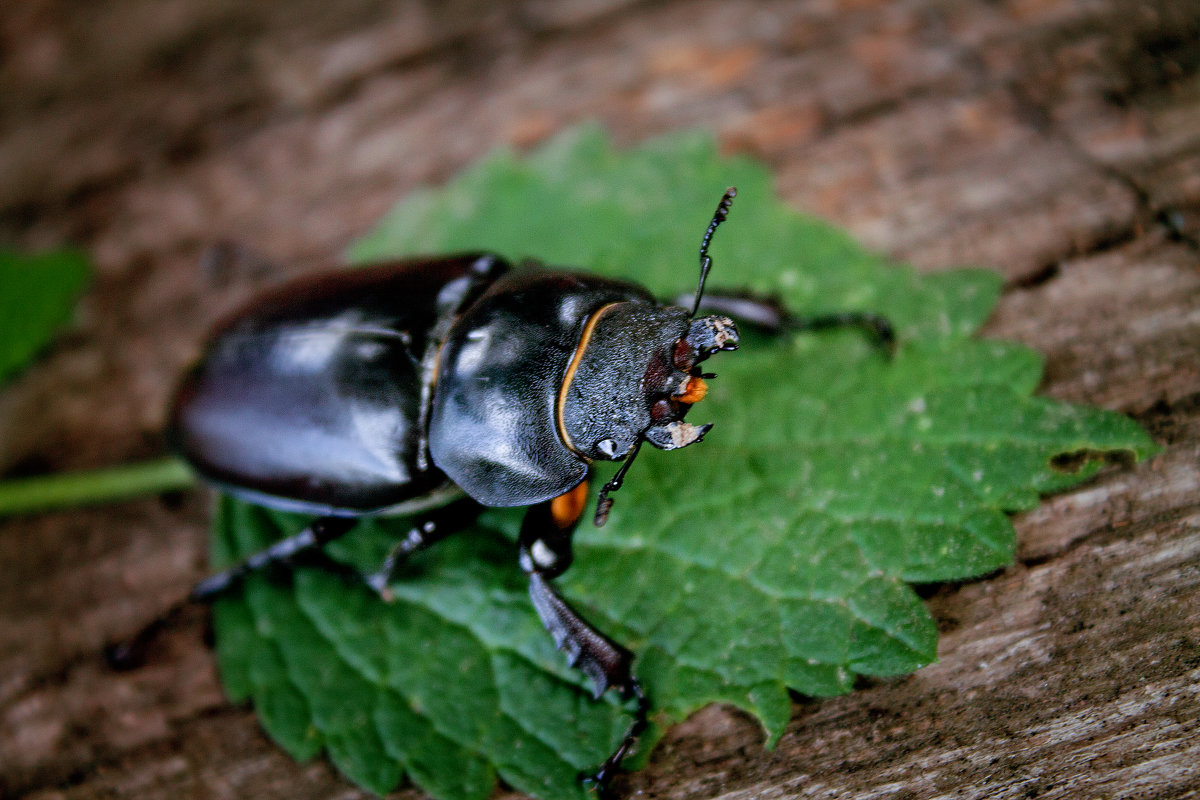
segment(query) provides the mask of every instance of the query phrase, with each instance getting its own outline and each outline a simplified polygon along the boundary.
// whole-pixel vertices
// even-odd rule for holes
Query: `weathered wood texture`
[[[625,795],[689,798],[1162,798],[1200,795],[1200,2],[937,0],[451,2],[172,0],[23,0],[0,5],[0,242],[30,248],[74,240],[96,256],[99,272],[74,325],[37,367],[0,395],[0,474],[92,467],[156,454],[164,395],[209,323],[256,284],[256,264],[217,281],[197,265],[204,247],[225,238],[249,244],[295,271],[329,260],[410,188],[441,180],[498,144],[527,146],[575,122],[598,117],[625,143],[682,127],[709,126],[729,151],[749,152],[771,164],[787,201],[848,227],[866,243],[927,269],[969,262],[1002,270],[1010,285],[987,334],[1026,342],[1048,356],[1047,394],[1125,411],[1147,425],[1166,449],[1152,464],[1116,471],[1019,519],[1020,563],[986,580],[928,588],[943,634],[939,664],[836,700],[801,703],[783,743],[766,753],[754,722],[725,708],[705,710],[669,734],[646,771],[619,781]],[[127,675],[107,672],[96,655],[103,642],[129,632],[203,573],[205,502],[198,494],[0,523],[0,796],[91,798],[361,797],[322,761],[297,766],[265,739],[250,712],[224,703],[197,613],[168,637],[153,665]]]

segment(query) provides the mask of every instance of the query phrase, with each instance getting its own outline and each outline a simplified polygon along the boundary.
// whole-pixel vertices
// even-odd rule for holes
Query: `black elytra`
[[[517,265],[489,252],[425,257],[302,278],[261,294],[217,327],[201,359],[184,377],[170,411],[167,441],[201,476],[231,495],[267,507],[318,515],[309,528],[196,585],[190,599],[207,601],[234,589],[252,572],[320,553],[324,545],[353,529],[355,519],[390,514],[415,515],[416,522],[378,571],[360,577],[383,597],[402,559],[463,527],[484,507],[528,506],[518,543],[520,565],[529,577],[531,601],[544,625],[573,664],[590,678],[597,698],[611,687],[636,703],[635,716],[621,744],[591,778],[602,790],[645,727],[649,702],[632,671],[633,655],[582,618],[552,583],[572,563],[571,542],[594,461],[625,461],[601,491],[594,522],[601,525],[641,444],[671,450],[700,441],[711,425],[692,425],[683,418],[705,390],[700,364],[716,352],[736,349],[739,338],[735,322],[723,315],[697,316],[709,267],[708,245],[736,193],[731,187],[722,197],[701,242],[699,286],[689,308],[660,303],[641,286],[573,270]],[[814,326],[787,314],[777,302],[730,294],[777,330]],[[860,324],[890,342],[876,315],[850,313],[820,327]]]

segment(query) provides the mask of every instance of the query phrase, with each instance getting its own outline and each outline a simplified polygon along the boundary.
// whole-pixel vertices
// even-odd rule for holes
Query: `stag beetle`
[[[571,565],[571,536],[584,508],[593,461],[625,462],[600,491],[593,522],[603,525],[617,491],[643,442],[667,451],[698,443],[712,427],[683,420],[713,377],[699,366],[714,353],[737,349],[740,333],[728,315],[697,316],[712,261],[707,251],[714,231],[726,218],[736,191],[731,187],[722,197],[701,241],[699,287],[678,305],[662,304],[638,285],[563,269],[511,265],[498,255],[483,253],[421,258],[298,279],[260,296],[218,326],[203,356],[182,381],[169,414],[167,441],[204,478],[235,497],[268,507],[317,515],[306,529],[197,584],[189,598],[209,602],[254,572],[316,552],[353,528],[360,517],[412,514],[417,521],[377,571],[358,576],[385,598],[394,572],[407,556],[456,531],[485,507],[528,506],[517,544],[534,608],[559,647],[592,682],[597,699],[610,687],[638,706],[623,742],[592,777],[602,788],[645,728],[648,702],[631,668],[634,655],[583,619],[556,590],[553,580]],[[887,321],[872,314],[854,313],[802,320],[790,317],[777,302],[742,294],[707,300],[768,329],[810,329],[844,325],[865,326],[890,343]]]

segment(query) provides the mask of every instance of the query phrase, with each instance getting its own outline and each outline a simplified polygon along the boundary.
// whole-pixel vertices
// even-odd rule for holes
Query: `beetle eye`
[[[652,420],[657,423],[672,419],[677,413],[668,399],[663,398],[656,401],[652,406],[650,410],[650,415]]]
[[[694,353],[691,345],[685,337],[676,341],[672,354],[672,365],[681,372],[690,372],[694,363]]]

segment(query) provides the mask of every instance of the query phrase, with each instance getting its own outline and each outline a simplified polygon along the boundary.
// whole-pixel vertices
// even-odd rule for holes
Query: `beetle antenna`
[[[708,253],[709,244],[716,229],[727,218],[733,198],[737,195],[736,187],[729,187],[724,193],[702,239],[700,250],[700,272],[699,283],[690,317],[695,316],[699,308],[706,280],[712,264],[712,260]]]
[[[593,522],[596,527],[601,527],[606,523],[614,501],[608,496],[610,492],[620,489],[626,474],[638,453],[644,440],[639,438],[634,445],[632,450],[613,477],[600,490]]]

